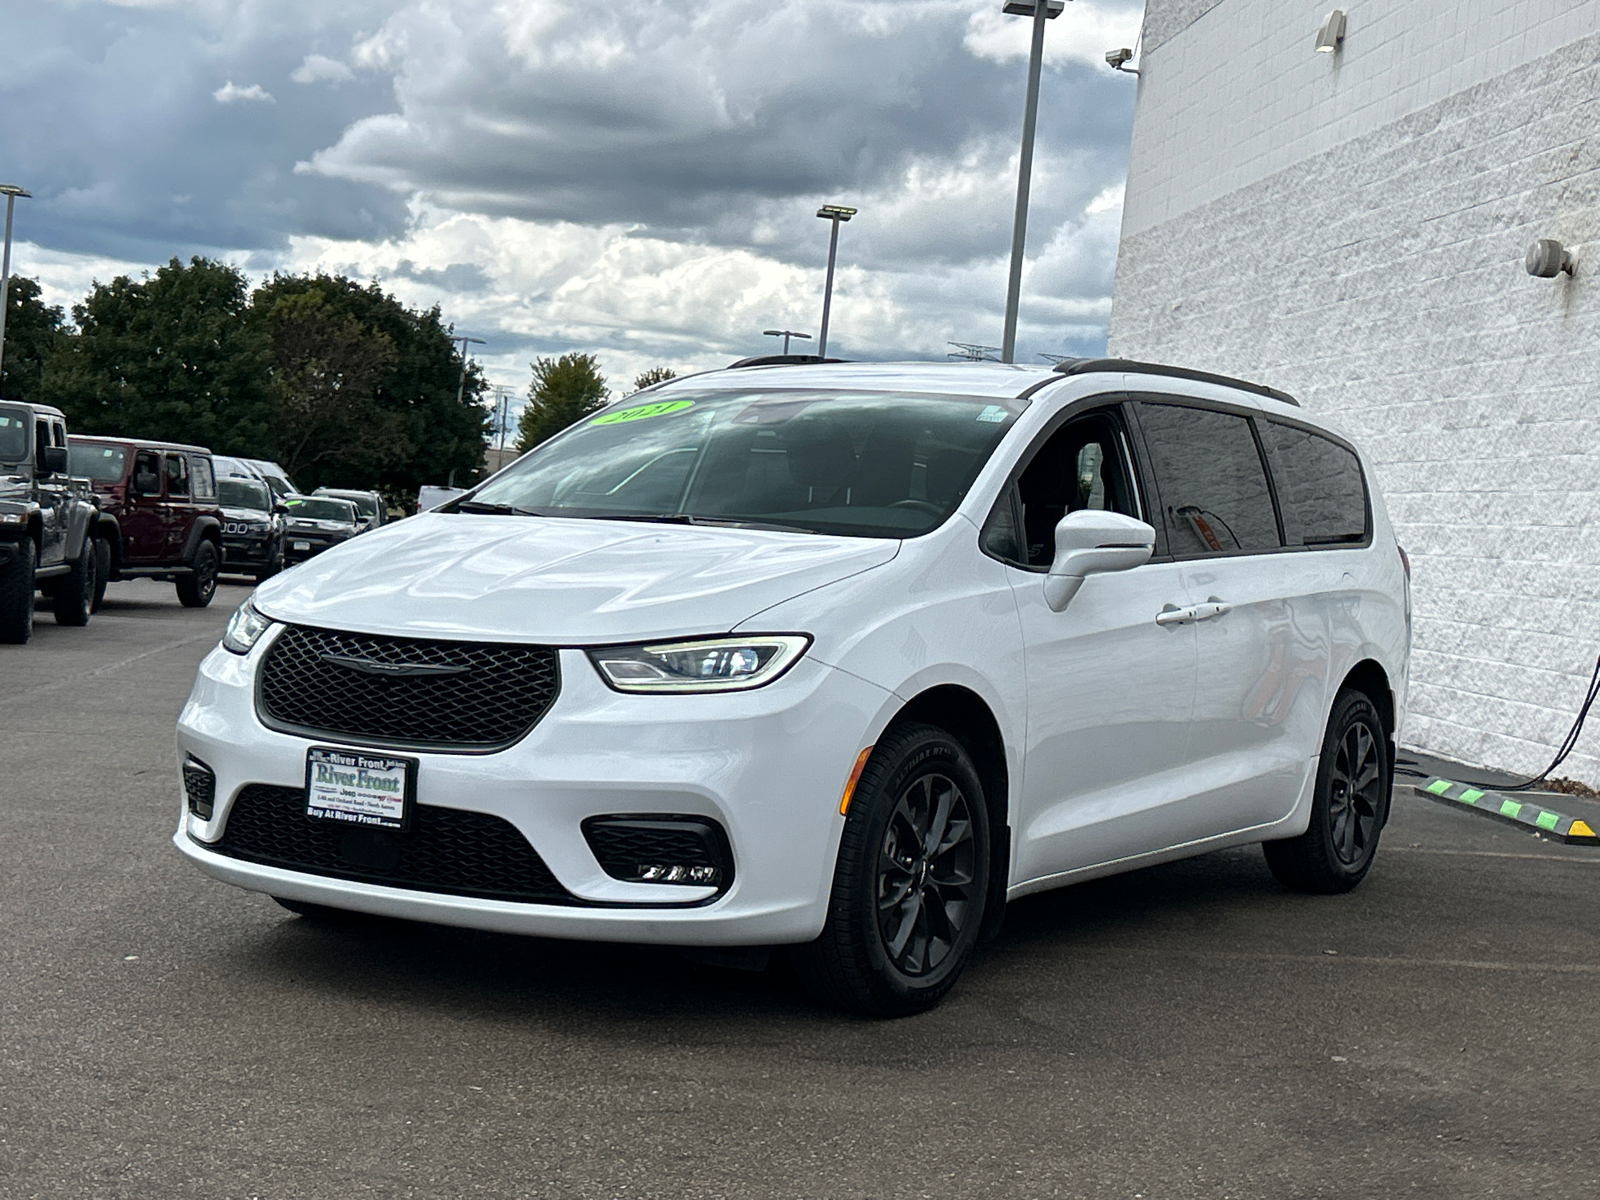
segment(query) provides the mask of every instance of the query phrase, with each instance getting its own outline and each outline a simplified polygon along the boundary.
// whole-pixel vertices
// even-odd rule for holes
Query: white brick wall
[[[1600,4],[1593,0],[1222,0],[1194,18],[1198,0],[1147,0],[1146,30],[1167,32],[1143,49],[1123,230],[1129,236],[1522,65],[1600,30]],[[1321,19],[1337,4],[1348,12],[1346,43],[1337,55],[1316,54],[1312,45]],[[1189,21],[1176,35],[1165,31]]]
[[[1335,75],[1311,44],[1325,4],[1224,0],[1145,57],[1110,338],[1112,354],[1177,362],[1257,379],[1295,392],[1310,409],[1334,417],[1374,457],[1391,512],[1415,564],[1417,620],[1409,743],[1473,762],[1531,771],[1542,767],[1574,716],[1600,644],[1600,1],[1510,0],[1499,6],[1431,0],[1350,4],[1350,39]],[[1533,280],[1521,265],[1526,245],[1539,236],[1559,237],[1580,259],[1577,279]],[[1600,784],[1600,713],[1566,771]]]

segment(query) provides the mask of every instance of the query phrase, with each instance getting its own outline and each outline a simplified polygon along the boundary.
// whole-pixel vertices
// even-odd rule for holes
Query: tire
[[[103,537],[95,537],[94,542],[95,564],[96,576],[91,611],[97,613],[102,606],[111,571],[112,557],[112,549],[110,541]]]
[[[1312,894],[1340,894],[1354,889],[1364,878],[1372,865],[1391,801],[1392,769],[1388,748],[1388,732],[1373,702],[1361,692],[1343,691],[1335,700],[1322,747],[1309,826],[1306,833],[1296,838],[1264,843],[1263,849],[1270,871],[1286,888]]]
[[[175,585],[178,597],[183,606],[193,608],[203,608],[208,606],[215,595],[220,564],[220,557],[214,544],[208,540],[200,542],[191,565],[191,573],[177,578]]]
[[[88,624],[92,610],[97,579],[94,539],[86,536],[77,559],[66,576],[58,577],[52,596],[53,611],[57,625],[80,627]]]
[[[792,952],[796,969],[810,993],[828,1005],[877,1018],[908,1016],[930,1009],[950,991],[974,951],[983,922],[991,859],[989,817],[982,784],[966,749],[946,731],[926,724],[908,723],[892,728],[877,745],[859,781],[846,819],[824,929],[819,939]],[[937,835],[936,849],[929,854],[928,841]]]
[[[24,536],[17,545],[17,554],[11,563],[0,567],[0,643],[13,644],[25,644],[32,635],[36,584],[35,577],[36,548],[31,538]]]

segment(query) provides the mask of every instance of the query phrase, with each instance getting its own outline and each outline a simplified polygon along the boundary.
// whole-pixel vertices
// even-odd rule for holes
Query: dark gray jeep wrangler
[[[87,480],[69,478],[66,421],[60,410],[41,405],[0,401],[0,643],[24,643],[31,637],[36,591],[43,591],[52,601],[57,622],[64,625],[86,625],[95,604],[99,561],[94,540],[99,510]]]

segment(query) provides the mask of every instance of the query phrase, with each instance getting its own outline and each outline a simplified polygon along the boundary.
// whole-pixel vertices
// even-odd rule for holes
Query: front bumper
[[[245,659],[218,648],[203,663],[178,727],[179,760],[190,754],[207,764],[217,776],[215,810],[209,822],[183,812],[173,842],[204,872],[240,887],[286,898],[417,920],[550,937],[679,945],[766,945],[808,941],[822,930],[842,825],[837,802],[854,761],[892,697],[882,689],[805,657],[774,685],[748,692],[700,696],[634,696],[610,691],[581,651],[561,651],[562,692],[537,726],[515,745],[494,754],[407,753],[418,759],[418,803],[496,815],[514,825],[577,904],[559,905],[480,899],[322,876],[252,863],[217,852],[232,801],[247,784],[302,787],[308,747],[341,744],[337,739],[312,740],[266,729],[256,715],[253,681],[270,636]],[[580,823],[590,815],[681,813],[712,818],[724,827],[732,844],[735,879],[724,894],[711,887],[623,882],[604,873],[583,835]]]
[[[298,534],[291,532],[285,536],[284,549],[285,564],[294,564],[305,561],[324,551],[349,539],[348,537],[330,537],[324,534]],[[298,549],[299,545],[304,545],[306,549]]]
[[[223,537],[223,570],[235,568],[255,568],[270,565],[274,554],[275,540],[270,534],[258,535],[234,535],[225,533]]]

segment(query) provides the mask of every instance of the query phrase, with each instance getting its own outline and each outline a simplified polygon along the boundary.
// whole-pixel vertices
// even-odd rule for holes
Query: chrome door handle
[[[1155,623],[1160,626],[1170,626],[1188,624],[1200,619],[1197,608],[1178,608],[1168,604],[1155,618]]]

